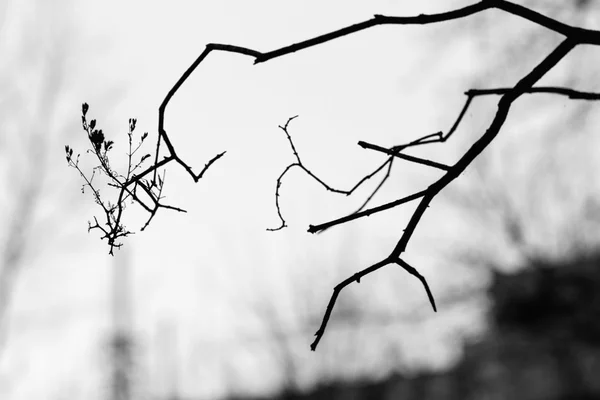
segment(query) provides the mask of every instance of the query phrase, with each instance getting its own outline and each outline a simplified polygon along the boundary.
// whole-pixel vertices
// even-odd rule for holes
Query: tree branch
[[[305,173],[322,186],[328,191],[339,194],[350,195],[364,183],[375,175],[389,164],[388,172],[383,178],[361,207],[359,211],[365,206],[384,183],[389,178],[391,166],[391,158],[386,161],[372,172],[364,176],[349,190],[343,190],[334,188],[326,183],[305,166],[301,160],[288,129],[290,122],[299,116],[295,116],[288,119],[285,125],[279,127],[286,135],[296,161],[288,165],[280,175],[276,182],[275,198],[277,214],[280,220],[280,225],[276,228],[267,228],[268,231],[277,231],[287,227],[286,222],[282,215],[279,201],[280,197],[279,193],[283,178],[289,170],[295,167],[302,169]],[[323,230],[328,228],[323,228]]]
[[[358,144],[362,148],[374,150],[380,152],[412,162],[447,171],[451,168],[446,165],[432,161],[400,153],[401,148],[388,149],[372,144],[363,141],[359,141]]]
[[[200,64],[214,51],[230,52],[254,58],[254,64],[263,63],[276,58],[326,43],[342,37],[380,25],[423,25],[461,19],[491,9],[497,9],[524,19],[564,36],[565,40],[530,72],[511,88],[489,89],[473,89],[466,92],[467,99],[455,122],[446,135],[441,132],[427,135],[411,142],[388,149],[361,141],[359,145],[388,155],[387,160],[375,170],[363,178],[348,192],[330,187],[303,165],[288,130],[291,117],[282,129],[286,134],[296,161],[286,167],[277,180],[276,195],[276,205],[281,224],[280,229],[285,226],[279,203],[279,191],[283,177],[293,167],[300,168],[329,191],[349,195],[364,182],[387,166],[387,172],[381,182],[357,212],[342,218],[314,226],[309,225],[309,232],[315,233],[337,225],[380,212],[416,199],[421,199],[396,245],[387,257],[341,282],[334,289],[311,349],[315,350],[324,333],[339,293],[349,284],[389,264],[398,264],[421,281],[434,310],[436,310],[435,302],[425,278],[400,258],[424,213],[436,195],[461,174],[494,139],[505,122],[513,102],[524,94],[544,93],[562,95],[575,99],[590,100],[600,100],[600,94],[581,92],[570,89],[553,87],[533,88],[535,84],[578,44],[589,44],[600,45],[600,32],[567,25],[519,5],[503,0],[483,0],[472,5],[442,13],[403,17],[376,15],[372,18],[313,38],[266,52],[233,45],[210,43],[168,92],[159,108],[158,134],[154,164],[137,175],[129,176],[120,182],[121,190],[119,198],[117,218],[109,222],[110,232],[97,225],[109,238],[110,245],[118,231],[111,230],[121,228],[120,220],[123,209],[120,202],[124,197],[125,188],[133,185],[133,190],[127,193],[135,199],[135,190],[138,184],[146,191],[158,187],[159,196],[149,195],[156,204],[150,215],[150,221],[160,207],[180,210],[175,207],[159,205],[162,182],[157,186],[158,169],[166,166],[169,162],[174,161],[185,169],[196,183],[212,164],[223,156],[224,152],[217,155],[207,163],[200,173],[196,174],[176,153],[174,146],[164,127],[166,110],[170,100]],[[432,161],[402,154],[403,149],[415,146],[446,141],[457,129],[474,97],[485,95],[500,95],[497,111],[488,129],[454,165],[449,166]],[[390,175],[394,157],[446,171],[444,175],[424,190],[380,206],[362,210]],[[169,154],[159,161],[161,141],[166,145]],[[150,173],[154,174],[152,181],[141,180]],[[114,208],[102,206],[110,213]],[[71,162],[68,148],[67,160]]]
[[[418,272],[400,259],[400,255],[404,252],[409,241],[422,216],[435,196],[445,187],[460,175],[471,163],[493,140],[499,132],[504,123],[513,102],[527,91],[577,45],[578,40],[567,38],[528,74],[523,78],[509,91],[503,95],[498,104],[498,109],[490,126],[484,134],[445,175],[429,187],[421,196],[421,201],[412,215],[397,244],[388,257],[376,264],[345,280],[336,287],[327,307],[321,326],[315,334],[316,337],[310,347],[314,351],[323,335],[332,310],[335,304],[338,295],[341,290],[355,280],[359,282],[360,277],[391,263],[397,263],[413,275]],[[425,279],[420,274],[416,276],[422,281],[432,305],[436,311],[433,298]]]

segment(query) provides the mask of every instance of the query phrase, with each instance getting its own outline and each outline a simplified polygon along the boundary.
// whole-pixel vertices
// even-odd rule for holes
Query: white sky
[[[299,153],[311,170],[335,187],[348,188],[382,159],[356,146],[358,139],[382,145],[398,144],[449,127],[462,104],[466,81],[477,61],[463,35],[454,41],[458,24],[437,27],[380,27],[256,66],[248,56],[212,53],[169,104],[165,126],[180,155],[196,170],[223,149],[228,151],[197,185],[174,165],[168,169],[165,189],[168,203],[188,209],[187,215],[161,210],[148,230],[124,241],[133,267],[134,323],[140,347],[144,386],[158,394],[171,384],[157,363],[180,362],[179,383],[183,394],[203,396],[223,394],[231,384],[222,375],[223,362],[242,366],[239,387],[257,390],[272,389],[278,373],[269,362],[258,366],[227,349],[240,336],[260,336],[260,328],[242,305],[252,297],[269,292],[284,310],[290,290],[296,289],[323,312],[333,286],[353,272],[381,259],[394,246],[414,204],[314,236],[305,232],[309,224],[322,222],[351,212],[365,198],[366,188],[349,199],[328,193],[296,171],[285,178],[280,205],[290,227],[275,234],[264,229],[279,225],[273,201],[276,177],[293,158],[283,132],[276,127],[295,114],[301,116],[289,125]],[[82,101],[90,103],[90,115],[116,144],[114,155],[125,150],[127,118],[138,118],[138,132],[148,131],[155,140],[158,106],[179,76],[210,42],[233,44],[267,51],[370,18],[371,14],[408,15],[450,9],[449,2],[352,1],[318,2],[239,1],[110,1],[79,1],[68,7],[76,21],[68,47],[68,101],[61,105],[72,129],[79,130],[79,108]],[[0,365],[0,397],[13,400],[71,397],[99,398],[106,374],[101,345],[110,327],[109,291],[113,261],[95,233],[85,234],[86,222],[93,214],[90,196],[73,196],[75,231],[29,266],[16,291],[9,345]],[[472,276],[442,256],[445,244],[465,234],[465,226],[449,215],[442,201],[434,201],[408,248],[406,258],[426,276],[435,295]],[[431,319],[426,323],[396,327],[394,340],[411,363],[442,366],[458,351],[452,337],[457,330],[477,330],[476,310],[466,308]],[[348,291],[365,298],[365,307],[388,307],[399,312],[416,306],[430,310],[420,284],[401,270],[384,269]],[[396,163],[395,175],[373,204],[381,204],[424,187],[440,175],[423,167]],[[474,136],[468,137],[417,154],[450,163]],[[308,371],[321,359],[308,352],[311,335],[299,344]],[[72,192],[77,192],[80,183],[74,170],[58,169]],[[160,360],[159,340],[167,341],[175,361]],[[69,143],[83,152],[83,133],[77,130]],[[327,332],[318,350],[335,345],[335,332]],[[68,13],[48,15],[59,26],[67,26]],[[294,287],[301,276],[317,277],[300,289]],[[375,360],[385,352],[383,348],[370,351]],[[9,3],[10,13],[25,12],[13,3]],[[135,219],[128,227],[137,231],[141,220]],[[57,150],[56,163],[64,164],[63,154]],[[474,238],[462,242],[468,248]]]

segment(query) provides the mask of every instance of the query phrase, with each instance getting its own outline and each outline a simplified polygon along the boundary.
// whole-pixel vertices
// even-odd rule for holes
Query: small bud
[[[89,108],[88,104],[87,103],[83,103],[82,106],[82,112],[83,116],[85,116]]]
[[[148,136],[148,132],[146,132],[142,135],[141,140],[142,141],[144,141],[147,136]]]
[[[97,153],[98,152],[99,152],[104,141],[104,135],[101,129],[99,130],[94,130],[90,136],[89,138],[94,147]]]
[[[96,120],[94,119],[90,121],[89,125],[90,129],[94,129],[96,125]]]

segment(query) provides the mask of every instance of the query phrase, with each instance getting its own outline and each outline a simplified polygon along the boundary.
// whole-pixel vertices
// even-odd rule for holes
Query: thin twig
[[[358,141],[358,145],[363,148],[373,150],[380,152],[415,163],[420,164],[447,171],[451,168],[446,165],[433,161],[412,156],[400,153],[401,149],[389,149],[376,145],[362,141]]]
[[[342,194],[349,196],[355,192],[361,185],[370,179],[385,167],[389,163],[391,169],[391,159],[385,162],[370,173],[362,177],[351,189],[347,190],[337,189],[329,185],[322,180],[309,169],[305,165],[302,161],[296,148],[288,128],[291,121],[298,117],[298,115],[289,118],[284,126],[278,126],[285,134],[288,140],[296,161],[288,165],[279,176],[276,182],[275,197],[275,201],[277,213],[280,220],[280,225],[275,228],[267,228],[267,231],[278,231],[288,226],[282,214],[280,204],[280,190],[283,178],[292,168],[297,167],[303,170],[309,176],[327,190],[333,193]],[[389,168],[388,172],[376,188],[370,195],[362,206],[366,205],[383,184],[389,178]],[[322,231],[328,228],[323,228]]]

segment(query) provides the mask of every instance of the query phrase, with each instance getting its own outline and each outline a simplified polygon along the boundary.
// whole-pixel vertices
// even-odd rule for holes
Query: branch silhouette
[[[296,160],[296,162],[289,164],[280,175],[277,180],[275,193],[276,205],[276,209],[281,223],[279,227],[275,228],[268,228],[267,231],[275,231],[283,229],[287,226],[282,214],[279,201],[280,196],[279,192],[284,175],[294,167],[298,167],[327,190],[331,192],[348,196],[350,195],[364,183],[370,179],[387,166],[388,166],[387,173],[358,210],[354,213],[357,213],[363,209],[385,182],[389,178],[393,159],[389,158],[372,172],[362,177],[351,189],[347,190],[336,189],[328,185],[305,166],[302,162],[294,144],[288,129],[290,122],[299,116],[295,116],[288,119],[285,125],[279,127],[286,135]],[[321,232],[328,228],[322,228]]]
[[[90,139],[94,147],[93,151],[100,161],[99,169],[108,175],[119,192],[117,205],[101,203],[99,192],[92,185],[92,180],[85,177],[72,157],[72,149],[66,147],[68,165],[77,168],[94,194],[96,202],[101,205],[106,216],[106,228],[96,223],[89,228],[99,228],[108,240],[111,255],[114,247],[121,246],[114,241],[131,233],[122,226],[121,219],[124,208],[122,202],[129,198],[151,214],[145,228],[161,207],[183,212],[184,210],[160,203],[163,181],[159,171],[172,161],[185,169],[195,182],[199,181],[210,167],[226,153],[219,153],[210,160],[198,174],[178,156],[171,140],[164,127],[166,109],[173,96],[202,62],[214,51],[234,53],[254,58],[254,64],[260,64],[299,51],[316,46],[380,25],[426,25],[461,19],[486,11],[496,9],[529,21],[562,36],[564,40],[528,73],[511,87],[491,89],[472,89],[465,92],[467,99],[456,120],[446,134],[439,132],[424,136],[408,143],[387,148],[361,141],[357,144],[363,148],[383,153],[387,156],[385,162],[364,177],[350,190],[333,189],[304,165],[301,160],[288,129],[290,123],[295,117],[289,118],[285,125],[279,128],[286,134],[296,161],[287,166],[277,179],[275,192],[276,208],[281,225],[268,230],[278,230],[287,226],[279,203],[279,191],[284,176],[291,168],[298,167],[327,190],[335,193],[349,195],[366,181],[386,169],[384,177],[358,210],[340,218],[317,225],[309,225],[308,232],[315,233],[419,199],[419,203],[393,250],[383,259],[347,278],[335,286],[322,320],[310,348],[314,351],[322,338],[339,294],[346,286],[383,267],[391,264],[399,266],[418,279],[423,285],[433,309],[437,311],[433,295],[425,278],[401,257],[423,215],[436,195],[459,176],[497,136],[507,117],[514,101],[526,94],[553,94],[581,100],[600,100],[600,94],[559,87],[533,87],[537,82],[574,48],[581,44],[600,45],[600,31],[591,30],[565,24],[520,5],[503,0],[483,0],[469,6],[441,13],[405,17],[377,15],[365,21],[300,42],[266,52],[228,44],[210,43],[170,89],[159,108],[158,136],[153,164],[137,174],[133,173],[143,160],[132,169],[131,153],[128,171],[125,175],[116,175],[110,168],[105,150],[98,150],[89,130]],[[447,165],[402,153],[406,149],[427,144],[445,142],[455,133],[471,103],[477,96],[500,95],[494,118],[485,132],[462,156],[454,165]],[[365,209],[375,194],[391,174],[393,162],[396,158],[430,167],[443,172],[442,176],[424,190],[403,197],[389,203]],[[136,194],[136,188],[141,188],[152,201],[152,206],[143,203]],[[168,155],[159,158],[162,142],[167,147]],[[152,174],[152,180],[144,178]],[[84,130],[86,124],[84,111]]]

